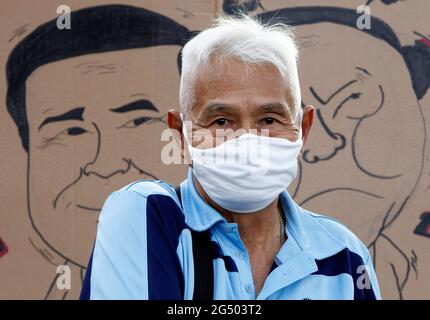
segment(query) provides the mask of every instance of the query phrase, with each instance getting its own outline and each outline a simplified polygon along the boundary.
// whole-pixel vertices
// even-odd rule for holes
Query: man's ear
[[[183,126],[182,121],[180,116],[180,112],[176,110],[172,109],[171,108],[168,112],[167,117],[167,122],[168,126],[172,131],[174,135],[174,137],[179,146],[181,146],[181,149],[183,149],[182,124]]]
[[[181,155],[182,157],[185,161],[185,163],[189,163],[190,155],[189,157],[188,151],[184,151],[186,150],[185,145],[185,141],[183,135],[182,126],[184,125],[180,116],[180,112],[176,110],[172,109],[171,108],[168,112],[167,117],[167,122],[168,126],[172,131],[176,142],[181,149]]]
[[[303,108],[303,114],[301,126],[302,130],[302,137],[303,143],[300,155],[301,156],[305,144],[307,140],[312,126],[314,121],[314,107],[310,105],[308,105]]]
[[[180,116],[180,112],[174,109],[170,109],[168,112],[167,117],[168,127],[171,129],[175,129],[181,132],[182,130],[182,121]]]

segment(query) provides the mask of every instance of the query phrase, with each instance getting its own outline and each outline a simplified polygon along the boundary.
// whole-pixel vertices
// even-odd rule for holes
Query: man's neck
[[[269,206],[259,211],[251,213],[235,213],[224,209],[212,201],[208,196],[196,178],[192,177],[197,190],[204,200],[218,211],[228,222],[237,224],[238,226],[240,237],[247,251],[250,260],[256,295],[258,295],[262,288],[265,280],[270,272],[274,259],[281,246],[281,237],[280,232],[281,228],[280,219],[278,208],[279,197],[274,200]]]

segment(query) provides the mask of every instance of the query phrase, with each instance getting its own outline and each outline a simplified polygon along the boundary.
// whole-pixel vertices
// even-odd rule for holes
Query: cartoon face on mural
[[[369,245],[375,240],[383,222],[389,221],[398,214],[421,175],[423,163],[424,125],[414,86],[397,38],[390,28],[380,20],[374,18],[372,31],[362,31],[355,27],[356,13],[349,9],[317,7],[298,7],[261,14],[264,20],[275,15],[284,18],[296,27],[296,32],[301,48],[300,69],[303,104],[315,104],[317,120],[301,161],[302,175],[295,188],[296,199],[303,205],[325,212],[330,212],[347,224]],[[341,167],[347,174],[334,174],[335,167]]]
[[[150,48],[127,50],[83,56],[55,62],[37,69],[28,79],[26,101],[30,137],[28,182],[29,190],[29,208],[35,227],[49,243],[71,261],[82,266],[86,265],[92,244],[83,234],[93,235],[101,206],[112,189],[126,185],[137,178],[156,179],[165,175],[167,169],[159,164],[159,153],[147,151],[151,145],[151,150],[161,149],[160,135],[165,126],[164,117],[169,107],[175,104],[175,95],[162,95],[160,91],[163,87],[178,91],[178,76],[160,80],[161,75],[156,76],[159,63],[154,63],[154,56],[175,68],[178,49],[167,46]]]
[[[178,169],[171,166],[165,166],[160,162],[161,132],[166,128],[165,117],[167,110],[176,104],[179,81],[177,62],[180,46],[187,30],[172,20],[148,10],[125,6],[103,6],[76,11],[71,15],[75,25],[72,32],[65,33],[55,28],[55,20],[41,26],[20,43],[12,53],[8,63],[8,109],[18,126],[24,148],[28,153],[28,208],[31,221],[35,231],[50,249],[71,263],[81,267],[86,267],[94,238],[98,214],[104,201],[109,193],[137,179],[154,179],[172,177]],[[21,66],[22,59],[32,61],[29,65]],[[160,70],[160,66],[169,73],[168,77]],[[98,21],[92,18],[96,12]]]
[[[297,39],[301,48],[299,70],[303,104],[316,106],[316,120],[301,159],[299,178],[290,190],[299,204],[311,210],[322,212],[337,218],[348,226],[366,243],[376,259],[377,241],[382,234],[401,214],[423,173],[425,142],[425,122],[418,100],[428,88],[429,77],[422,74],[416,74],[420,60],[411,58],[417,55],[413,47],[402,48],[394,32],[382,21],[373,17],[371,30],[359,30],[355,25],[357,13],[349,9],[317,7],[297,7],[262,13],[263,20],[275,16],[284,18],[295,27]],[[406,260],[406,264],[411,263],[393,239],[388,239],[398,252],[399,260]],[[398,277],[404,286],[408,276],[406,272]]]
[[[307,46],[302,51],[303,70],[307,76],[302,83],[304,101],[318,106],[316,113],[318,119],[308,146],[303,155],[302,164],[303,173],[302,178],[303,187],[296,196],[304,206],[329,212],[351,228],[367,244],[374,254],[376,268],[382,269],[383,254],[379,249],[379,238],[385,229],[401,214],[405,214],[404,207],[422,174],[424,134],[424,125],[419,106],[412,88],[408,71],[401,56],[386,44],[354,29],[327,23],[318,25],[318,37],[306,38]],[[337,57],[332,63],[321,64],[315,52],[327,57]],[[304,26],[297,29],[306,36],[312,33],[312,26]],[[347,174],[334,174],[334,167],[344,167]],[[342,52],[351,40],[354,44],[354,51],[348,49]],[[327,37],[327,31],[335,32],[339,39]],[[396,259],[395,267],[404,257],[402,250]],[[324,75],[331,73],[331,81],[324,81]],[[409,276],[405,273],[400,273],[401,282]],[[398,80],[392,82],[393,76]],[[318,182],[312,183],[315,178]]]
[[[333,214],[355,231],[363,241],[369,244],[375,239],[386,215],[390,221],[402,207],[403,203],[414,187],[421,174],[423,159],[424,125],[407,69],[401,56],[387,44],[356,29],[330,23],[297,27],[297,32],[303,44],[300,67],[304,75],[301,82],[304,103],[317,106],[316,114],[317,122],[302,158],[302,179],[303,187],[297,195],[303,205]],[[342,167],[347,174],[334,175],[333,167]],[[322,64],[318,56],[333,57]],[[325,80],[330,73],[330,81]],[[416,156],[411,157],[405,156],[409,154]]]

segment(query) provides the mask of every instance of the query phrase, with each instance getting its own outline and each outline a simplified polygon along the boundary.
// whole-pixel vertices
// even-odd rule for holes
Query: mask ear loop
[[[186,142],[189,144],[190,144],[188,138],[188,130],[187,130],[185,121],[185,117],[183,113],[180,113],[180,117],[182,122],[182,133]]]
[[[188,150],[191,154],[190,149],[191,147],[192,149],[192,145],[189,140],[187,134],[188,136],[188,131],[186,127],[186,123],[184,114],[182,113],[180,113],[180,117],[182,122],[182,133],[184,137],[185,142],[188,146]],[[191,164],[190,162],[191,169],[193,166],[193,162],[191,158]],[[185,148],[187,148],[186,145]]]
[[[303,109],[301,106],[298,111],[296,122],[296,126],[297,125],[299,129],[299,133],[298,138],[301,139],[302,139],[302,125],[303,113]]]

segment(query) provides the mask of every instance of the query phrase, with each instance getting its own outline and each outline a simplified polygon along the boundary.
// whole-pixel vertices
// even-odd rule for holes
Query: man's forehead
[[[288,88],[285,81],[274,66],[270,65],[257,65],[255,64],[245,65],[242,61],[230,59],[219,65],[210,65],[198,71],[195,84],[195,92],[198,98],[214,99],[221,97],[236,97],[240,95],[244,92],[251,93],[264,93],[272,95],[283,94]]]
[[[229,58],[220,64],[217,62],[208,67],[198,71],[196,79],[195,88],[196,101],[192,110],[195,116],[200,116],[205,109],[214,105],[218,107],[221,105],[225,107],[224,110],[241,107],[245,104],[250,106],[271,104],[276,105],[293,106],[292,98],[287,83],[274,66],[269,64],[260,65],[252,64],[247,66],[241,60],[234,58]]]

